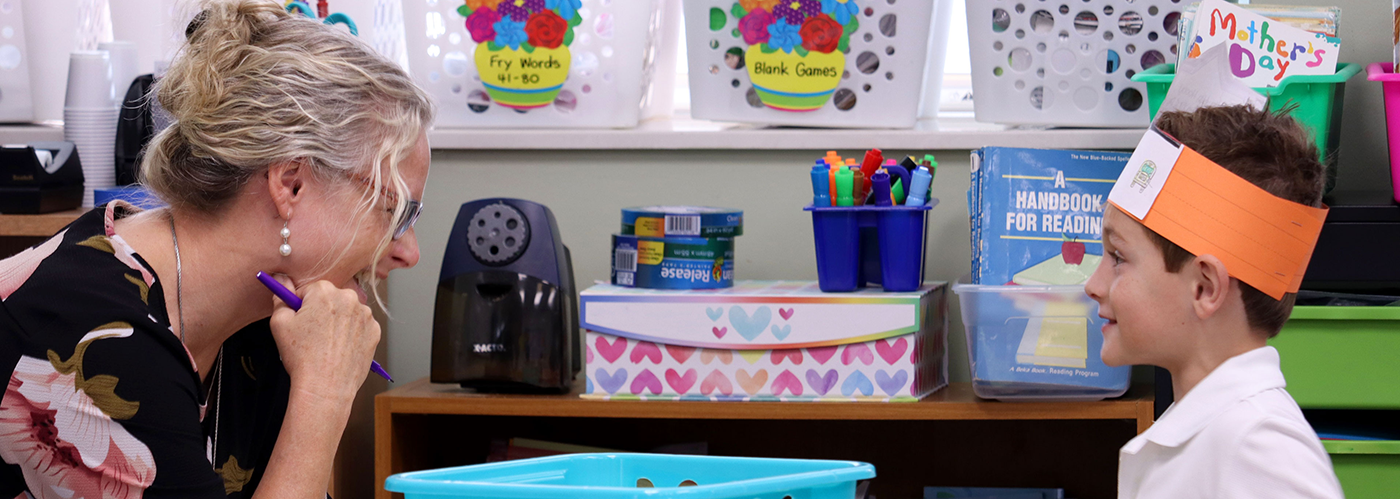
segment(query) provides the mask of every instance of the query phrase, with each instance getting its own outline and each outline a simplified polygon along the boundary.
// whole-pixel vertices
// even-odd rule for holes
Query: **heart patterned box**
[[[598,284],[581,293],[581,321],[586,334],[586,387],[582,398],[624,400],[805,401],[913,402],[947,385],[947,284],[930,283],[913,292],[891,293],[875,288],[846,293],[822,293],[815,281],[736,281],[732,288],[709,290],[667,290],[631,288]]]

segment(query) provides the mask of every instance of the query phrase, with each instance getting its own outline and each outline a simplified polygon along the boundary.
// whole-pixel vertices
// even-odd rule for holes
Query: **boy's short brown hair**
[[[1278,197],[1313,207],[1320,206],[1326,175],[1311,134],[1284,110],[1274,112],[1257,110],[1247,106],[1201,108],[1193,112],[1169,112],[1161,114],[1156,123],[1158,128],[1222,167]],[[1288,292],[1281,300],[1276,300],[1244,282],[1240,282],[1247,320],[1251,328],[1264,333],[1270,338],[1277,335],[1290,315],[1297,295]],[[1194,255],[1172,242],[1148,229],[1149,236],[1162,251],[1167,272],[1178,272]]]

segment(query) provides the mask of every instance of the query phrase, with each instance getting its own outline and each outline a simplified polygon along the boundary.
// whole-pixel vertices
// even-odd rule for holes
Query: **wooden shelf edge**
[[[1141,420],[1144,413],[1150,414],[1153,394],[1150,385],[1136,385],[1122,398],[1095,402],[1004,402],[980,400],[973,394],[969,383],[954,383],[919,402],[907,403],[841,402],[719,402],[673,401],[603,401],[579,399],[577,393],[562,395],[489,395],[477,394],[448,385],[433,385],[422,379],[378,395],[377,400],[387,414],[420,414],[453,415],[676,419],[888,420],[1104,420],[1111,419],[1138,420],[1140,430],[1151,422]]]
[[[0,237],[47,237],[53,235],[86,212],[86,208],[66,211],[36,215],[0,214]]]

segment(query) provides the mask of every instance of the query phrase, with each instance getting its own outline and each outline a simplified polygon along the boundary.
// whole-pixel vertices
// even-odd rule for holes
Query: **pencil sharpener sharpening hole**
[[[654,484],[650,480],[646,478],[639,478],[636,482],[636,488],[654,488]]]
[[[469,249],[478,260],[489,265],[505,265],[517,259],[528,247],[530,235],[528,222],[518,210],[503,203],[495,203],[482,208],[474,214],[468,226],[467,238]]]
[[[698,486],[698,483],[693,480],[688,479],[681,482],[677,487],[691,487]]]
[[[845,88],[840,88],[834,93],[833,102],[837,109],[844,111],[848,111],[856,107],[857,99],[855,92]]]

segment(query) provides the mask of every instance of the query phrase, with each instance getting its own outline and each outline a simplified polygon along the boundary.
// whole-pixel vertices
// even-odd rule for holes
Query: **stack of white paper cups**
[[[107,51],[80,51],[71,53],[64,110],[65,140],[75,143],[84,175],[84,207],[93,207],[93,190],[115,186],[114,143],[119,110],[118,97],[113,95],[113,70]]]

